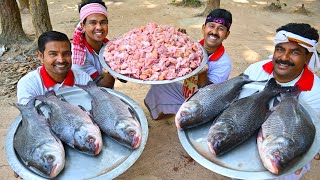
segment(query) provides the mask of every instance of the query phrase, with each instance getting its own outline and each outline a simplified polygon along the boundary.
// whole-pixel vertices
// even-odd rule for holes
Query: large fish
[[[300,156],[308,150],[312,144],[315,137],[315,128],[310,118],[307,114],[306,110],[298,101],[298,97],[299,93],[296,88],[293,92],[285,93],[281,93],[281,103],[275,107],[272,113],[264,123],[261,128],[258,135],[257,140],[258,148],[261,159],[264,165],[271,173],[276,174],[280,174],[288,165],[294,158]]]
[[[79,107],[71,104],[56,97],[54,91],[50,91],[43,95],[38,96],[35,98],[41,101],[48,105],[51,110],[49,120],[49,124],[54,133],[56,134],[59,139],[67,144],[71,147],[74,148],[83,153],[94,156],[99,154],[102,148],[102,139],[100,130],[98,126],[94,124],[91,118],[88,113]]]
[[[239,144],[247,139],[252,135],[259,129],[266,119],[266,115],[269,110],[269,101],[275,96],[281,92],[288,90],[293,87],[282,87],[276,83],[276,82],[273,78],[268,81],[266,86],[263,90],[252,95],[238,100],[232,104],[215,120],[210,128],[208,135],[208,142],[209,148],[213,155],[220,155],[230,150],[235,147]]]
[[[52,178],[57,176],[61,172],[64,167],[65,163],[65,153],[64,148],[60,140],[52,133],[46,120],[44,116],[38,114],[37,110],[34,106],[35,99],[31,99],[27,105],[15,104],[21,113],[22,119],[21,123],[18,127],[14,136],[13,146],[18,154],[28,167],[32,170],[38,174],[47,178]]]
[[[138,148],[140,144],[142,131],[140,124],[136,119],[134,114],[130,107],[119,98],[111,94],[104,89],[96,86],[94,82],[90,81],[87,85],[76,85],[78,86],[86,91],[92,99],[92,113],[94,122],[96,122],[102,131],[120,143],[132,149]]]
[[[193,127],[204,123],[214,119],[234,101],[239,96],[242,86],[253,81],[249,79],[247,75],[243,74],[238,76],[224,82],[217,84],[211,84],[201,88],[197,91],[181,105],[175,117],[175,122],[178,129],[184,129]]]

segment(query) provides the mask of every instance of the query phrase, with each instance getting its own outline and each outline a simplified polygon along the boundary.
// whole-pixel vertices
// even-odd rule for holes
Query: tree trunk
[[[0,44],[12,44],[18,42],[28,42],[29,40],[25,34],[23,30],[22,25],[20,14],[20,12],[16,1],[14,0],[0,0],[0,24],[1,28],[0,39]]]
[[[32,16],[32,21],[35,33],[35,37],[36,39],[44,32],[53,30],[52,29],[52,27],[49,14],[47,2],[46,0],[29,0],[30,4],[30,12]]]
[[[25,13],[29,12],[29,0],[17,0],[18,2],[19,7],[22,12]]]
[[[207,2],[206,7],[204,11],[201,15],[203,16],[207,16],[211,11],[217,8],[220,8],[220,0],[207,0]]]

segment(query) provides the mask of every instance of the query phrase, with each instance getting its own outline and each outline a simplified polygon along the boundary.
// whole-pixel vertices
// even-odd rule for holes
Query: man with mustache
[[[22,104],[26,104],[34,97],[38,95],[44,95],[47,91],[54,90],[55,92],[66,89],[71,88],[76,84],[80,84],[85,85],[91,80],[92,80],[88,74],[84,72],[75,70],[71,70],[71,45],[68,37],[63,33],[55,31],[49,31],[43,33],[38,39],[38,57],[41,61],[42,65],[35,70],[30,72],[26,75],[20,79],[17,85],[17,97],[18,103]]]
[[[248,74],[250,79],[259,81],[263,80],[267,80],[274,77],[278,84],[285,86],[291,86],[298,85],[300,92],[299,99],[304,101],[320,115],[320,79],[316,74],[320,68],[320,63],[316,48],[318,43],[319,37],[317,30],[308,24],[300,23],[290,23],[281,27],[276,30],[277,33],[274,40],[275,47],[272,59],[270,59],[258,62],[251,65],[245,70],[244,74]],[[298,179],[311,168],[309,163],[304,168],[291,175],[279,178],[282,179]],[[318,152],[314,159],[319,160],[320,156]]]
[[[108,33],[108,21],[107,8],[105,4],[102,0],[87,0],[79,4],[80,22],[76,28],[73,35],[72,57],[73,69],[79,69],[89,74],[92,79],[96,82],[98,86],[113,88],[115,81],[114,77],[103,68],[99,60],[99,54],[102,47],[104,45],[109,41],[106,37]]]
[[[183,83],[173,83],[161,85],[152,85],[144,100],[144,102],[150,113],[152,119],[161,119],[164,115],[171,114],[176,114],[182,103],[200,87],[210,83],[220,83],[228,79],[232,68],[231,61],[224,48],[222,43],[229,35],[232,22],[232,14],[228,11],[224,9],[214,9],[207,17],[205,23],[202,27],[203,36],[204,38],[199,42],[204,48],[208,55],[208,62],[205,68],[198,73],[197,75],[187,79]],[[185,31],[180,29],[180,31],[185,33]]]

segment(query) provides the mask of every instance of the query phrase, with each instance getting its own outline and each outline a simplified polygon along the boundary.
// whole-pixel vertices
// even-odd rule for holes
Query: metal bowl
[[[142,80],[128,77],[117,72],[112,70],[107,64],[104,59],[104,56],[103,56],[106,46],[108,46],[108,45],[110,41],[102,47],[99,53],[99,58],[100,62],[102,65],[109,73],[118,78],[121,79],[132,82],[136,83],[145,84],[164,84],[171,83],[179,81],[181,81],[197,74],[204,68],[208,61],[208,56],[205,49],[204,49],[202,45],[195,41],[201,48],[203,53],[203,58],[201,63],[200,66],[199,66],[190,73],[180,77],[170,80],[159,80],[155,81],[147,80]]]
[[[120,144],[109,137],[102,133],[103,143],[103,148],[99,155],[95,157],[89,156],[81,153],[68,146],[64,146],[66,155],[66,160],[64,169],[55,179],[67,180],[72,179],[112,179],[123,173],[132,166],[141,154],[145,146],[148,135],[148,126],[146,117],[143,111],[136,102],[135,102],[129,97],[121,93],[111,89],[106,89],[108,92],[120,98],[131,107],[141,125],[142,131],[142,137],[140,146],[136,149],[132,150]],[[6,136],[5,147],[5,151],[8,162],[12,168],[18,175],[24,179],[44,179],[44,178],[36,174],[27,167],[24,164],[14,149],[13,144],[13,139],[18,126],[22,119],[20,114],[13,122],[10,127]],[[81,105],[86,109],[91,109],[91,98],[85,91],[76,87],[73,89],[57,93],[58,98],[63,96],[70,104]],[[44,106],[40,109],[47,115],[49,108],[38,102],[36,106]]]
[[[320,151],[320,119],[316,112],[305,104],[304,102],[300,102],[307,110],[313,122],[316,129],[316,132],[314,141],[307,153],[300,157],[292,164],[280,175],[275,175],[269,172],[263,165],[260,159],[257,147],[256,139],[255,135],[230,151],[219,157],[214,157],[209,150],[207,143],[207,136],[212,123],[213,122],[209,122],[200,126],[182,131],[178,130],[178,135],[181,143],[185,150],[193,159],[206,168],[217,173],[231,178],[244,179],[271,179],[276,178],[294,173],[297,170],[303,167],[313,159],[316,154]],[[248,84],[244,86],[239,98],[241,98],[250,95],[258,90],[262,90],[264,86]]]

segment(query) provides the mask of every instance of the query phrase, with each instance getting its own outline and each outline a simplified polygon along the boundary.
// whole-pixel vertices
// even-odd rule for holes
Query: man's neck
[[[209,47],[204,44],[204,47],[207,53],[207,54],[211,54],[215,52],[220,46],[220,45],[216,47],[211,48],[213,47]]]
[[[96,53],[100,53],[99,52],[103,44],[102,40],[101,42],[95,41],[90,40],[89,38],[85,37],[87,42]]]

